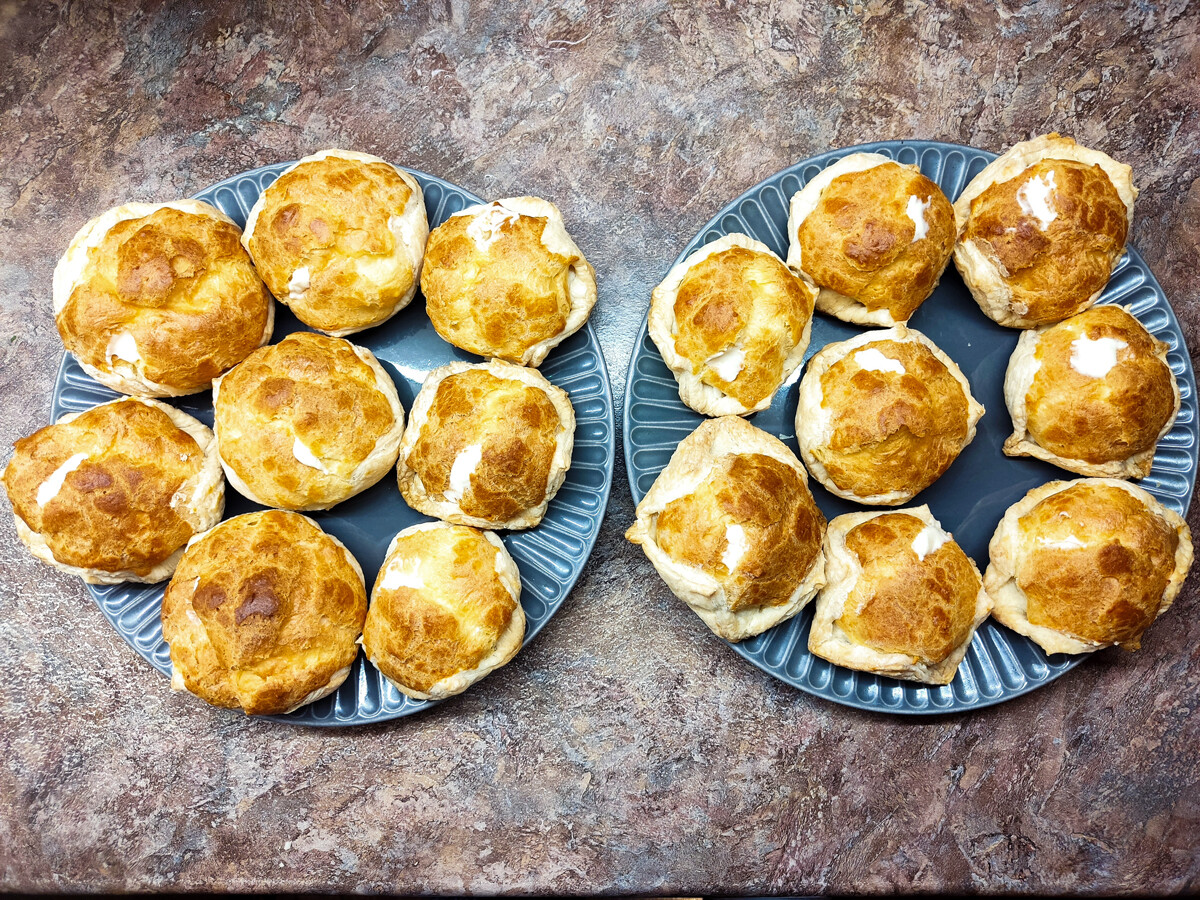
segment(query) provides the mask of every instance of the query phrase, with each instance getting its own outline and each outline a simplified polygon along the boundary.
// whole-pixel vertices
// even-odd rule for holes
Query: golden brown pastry
[[[60,417],[59,421],[15,442],[13,457],[0,475],[13,508],[17,535],[36,558],[92,584],[153,583],[167,579],[175,569],[188,539],[219,522],[224,508],[224,484],[212,432],[196,419],[168,405],[152,400],[126,398]]]
[[[404,426],[404,414],[393,382],[372,353],[345,340],[307,332],[295,332],[276,344],[257,351],[213,385],[215,428],[222,466],[231,485],[246,497],[262,505],[295,510],[324,510],[376,484],[395,463]]]
[[[427,312],[437,332],[450,343],[472,353],[538,367],[552,348],[583,327],[597,298],[594,270],[568,234],[561,213],[554,204],[536,197],[515,197],[467,207],[430,232],[421,280]]]
[[[130,203],[111,209],[89,222],[76,234],[54,271],[53,304],[56,324],[64,344],[87,373],[106,386],[123,393],[145,397],[180,396],[207,389],[214,379],[271,339],[275,305],[239,242],[241,234],[233,220],[211,205],[192,199],[155,204]]]
[[[574,410],[566,393],[546,380],[538,371],[496,359],[475,365],[457,361],[430,372],[414,400],[409,423],[400,446],[397,483],[407,503],[419,512],[458,524],[495,529],[524,529],[536,526],[562,484],[571,461],[575,424]]]
[[[1048,653],[1083,653],[1113,645],[1129,650],[1139,649],[1144,630],[1171,605],[1183,584],[1194,558],[1190,531],[1183,519],[1140,488],[1118,479],[1092,478],[1052,482],[1033,489],[1006,511],[989,545],[990,559],[984,583],[994,602],[994,619],[1033,640]]]
[[[886,676],[937,685],[951,683],[977,629],[992,608],[977,567],[924,506],[891,512],[871,511],[841,515],[830,522],[824,544],[828,582],[818,598],[809,640],[809,650],[819,657],[845,667]]]
[[[982,311],[1001,325],[1024,328],[1057,322],[1096,303],[1125,247],[1137,193],[1131,179],[1131,168],[1054,132],[1013,146],[974,177],[955,202],[958,241],[954,251],[955,264]]]
[[[695,611],[714,633],[733,642],[744,640],[796,615],[825,583],[824,559],[820,546],[826,523],[808,488],[806,473],[794,455],[781,441],[734,415],[706,421],[684,439],[637,508],[637,518],[625,537],[641,547],[669,588]]]
[[[835,495],[865,504],[894,506],[905,502],[937,480],[975,437],[976,424],[985,410],[971,395],[969,383],[956,364],[920,332],[899,325],[887,330],[867,332],[825,347],[811,359],[800,385],[796,425],[800,453],[810,473]]]
[[[357,641],[368,609],[362,569],[343,544],[305,516],[276,509],[233,517],[191,541],[163,598],[162,625],[173,665],[172,689],[189,691],[212,705],[242,710],[251,715],[284,714],[328,695],[343,683],[357,654]]]
[[[787,264],[806,281],[819,289],[815,308],[845,321],[858,324],[887,326],[906,322],[937,285],[951,255],[956,235],[953,208],[937,184],[922,175],[916,165],[896,163],[885,155],[854,152],[825,169],[791,198],[788,227],[789,245]]]
[[[495,669],[508,663],[521,647],[526,621],[520,602],[521,583],[517,566],[497,536],[469,527],[438,522],[419,524],[403,530],[391,542],[373,591],[362,640],[367,658],[403,693],[416,699],[442,699],[459,693]]]
[[[801,364],[808,345],[816,291],[797,278],[766,245],[741,234],[730,234],[701,248],[671,269],[664,281],[652,291],[648,331],[678,383],[682,402],[705,415],[748,414],[768,408],[775,393]]]
[[[333,336],[344,336],[384,322],[409,304],[417,290],[428,227],[422,190],[413,175],[374,156],[332,148],[307,157],[292,166],[263,191],[249,213],[242,241],[272,293],[304,323]]]
[[[1005,380],[1005,396],[1015,431],[1004,443],[1004,452],[1011,456],[1033,456],[1082,475],[1143,479],[1150,472],[1157,442],[1170,431],[1181,404],[1178,386],[1167,361],[1167,346],[1153,337],[1139,321],[1122,307],[1106,305],[1091,308],[1057,324],[1023,332],[1011,357]]]

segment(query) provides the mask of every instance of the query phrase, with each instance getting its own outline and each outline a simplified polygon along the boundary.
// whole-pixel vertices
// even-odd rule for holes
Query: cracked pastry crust
[[[870,511],[841,515],[830,522],[824,542],[828,583],[818,596],[808,649],[823,659],[856,670],[936,685],[951,683],[978,626],[987,618],[992,605],[976,566],[931,514],[927,506],[897,511]]]
[[[345,340],[307,332],[296,332],[274,345],[257,350],[245,361],[213,384],[214,421],[221,462],[230,484],[247,498],[266,506],[297,510],[325,510],[379,482],[395,462],[404,428],[404,413],[392,380],[372,353]]]
[[[745,415],[768,408],[776,391],[800,366],[809,342],[816,290],[797,278],[766,245],[741,234],[729,234],[696,251],[674,267],[652,293],[648,327],[650,335],[679,384],[680,398],[690,407],[705,415]]]
[[[1119,479],[1088,478],[1053,482],[1035,488],[1007,510],[991,539],[985,585],[995,604],[993,616],[1004,625],[1030,638],[1048,653],[1083,653],[1114,645],[1133,651],[1139,648],[1144,631],[1174,602],[1194,560],[1190,531],[1183,519],[1142,489]]]
[[[956,266],[983,312],[1002,326],[1025,328],[1058,322],[1091,306],[1098,300],[1125,248],[1137,194],[1130,167],[1053,132],[1015,145],[982,170],[967,186],[954,204],[958,241],[953,252]]]
[[[938,479],[975,437],[976,425],[985,410],[971,395],[970,385],[958,366],[923,334],[900,324],[888,330],[867,332],[825,347],[811,359],[800,385],[795,427],[802,458],[810,473],[834,494],[866,505],[898,505],[906,502]]]
[[[672,592],[690,607],[714,633],[730,641],[742,641],[798,614],[825,583],[825,565],[821,542],[826,523],[809,490],[804,468],[783,442],[734,415],[705,421],[681,443],[637,508],[636,519],[625,538],[640,546]]]
[[[407,503],[420,512],[449,522],[487,529],[525,529],[537,526],[564,481],[571,462],[575,425],[574,411],[567,393],[552,384],[536,370],[494,359],[477,365],[456,361],[430,372],[413,402],[409,425],[401,440],[397,473],[399,488]]]
[[[452,344],[471,353],[537,367],[552,349],[584,325],[597,298],[594,270],[567,232],[562,215],[554,204],[536,197],[514,197],[471,206],[454,215],[430,233],[421,280],[428,315],[439,335]]]
[[[361,567],[344,545],[307,517],[293,512],[270,510],[233,517],[191,541],[164,595],[162,611],[163,636],[169,645],[173,669],[172,689],[188,691],[215,706],[243,710],[250,715],[284,714],[336,691],[351,671],[368,605]]]
[[[241,233],[234,221],[211,205],[191,199],[154,204],[130,203],[109,210],[82,226],[54,270],[53,305],[56,325],[65,346],[89,375],[117,392],[144,397],[180,396],[208,389],[214,379],[271,339],[275,305],[239,241]]]
[[[808,283],[819,289],[815,307],[842,320],[861,325],[889,326],[906,322],[935,289],[949,261],[956,237],[953,208],[937,184],[924,176],[916,165],[900,164],[881,154],[853,153],[823,170],[791,198],[788,225],[789,248],[787,264]]]
[[[466,526],[437,522],[420,524],[404,529],[391,541],[377,579],[363,631],[362,645],[369,661],[404,694],[417,699],[441,699],[458,694],[494,670],[508,663],[520,649],[525,631],[525,616],[520,603],[521,583],[516,564],[496,534]]]
[[[198,420],[162,402],[126,397],[66,416],[15,443],[13,457],[0,475],[12,506],[18,537],[38,559],[92,584],[155,583],[171,577],[189,539],[219,522],[224,509],[224,485],[213,433]]]
[[[1095,306],[1057,324],[1023,332],[1010,359],[1003,389],[1013,424],[1013,434],[1004,442],[1004,453],[1010,456],[1033,456],[1082,475],[1142,479],[1150,473],[1157,442],[1171,430],[1180,407],[1179,387],[1167,361],[1168,346],[1154,338],[1136,318],[1120,306]]]
[[[411,174],[377,157],[352,151],[330,149],[308,156],[291,166],[263,191],[249,213],[242,241],[271,292],[304,323],[331,336],[345,336],[382,323],[407,306],[417,292],[428,229],[422,188]]]

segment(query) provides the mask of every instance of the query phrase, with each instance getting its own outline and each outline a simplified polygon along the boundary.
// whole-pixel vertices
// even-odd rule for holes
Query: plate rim
[[[578,583],[598,541],[611,502],[616,453],[616,437],[617,419],[611,379],[602,346],[590,316],[576,333],[582,333],[588,345],[594,347],[601,397],[606,405],[607,437],[595,443],[605,448],[606,457],[601,470],[604,479],[596,512],[590,517],[596,524],[592,534],[586,538],[578,569],[570,580],[560,600],[542,621],[526,631],[519,653],[535,639],[566,602]],[[323,719],[294,718],[294,714],[307,708],[301,707],[292,713],[249,716],[236,709],[229,710],[205,704],[211,711],[228,714],[233,721],[267,721],[297,727],[334,729],[378,725],[406,718],[455,699],[451,697],[440,700],[424,700],[403,708],[365,718],[358,717],[339,719],[335,714]],[[170,579],[154,584],[124,582],[114,585],[94,585],[80,581],[91,601],[111,628],[137,657],[154,671],[170,680],[170,674],[162,670],[135,644],[104,607],[97,595],[97,589],[160,588],[164,593]],[[290,160],[264,164],[233,174],[188,194],[186,199],[198,199],[220,209],[214,201],[200,195],[211,196],[221,188],[232,190],[234,185],[247,178],[256,178],[266,174],[279,174],[300,160]],[[66,375],[69,363],[79,366],[78,360],[64,347],[55,374],[51,396],[50,425],[62,415],[62,393],[67,384]],[[463,195],[474,203],[486,202],[476,194],[441,177],[412,167],[389,163],[416,177]],[[370,664],[360,649],[355,659],[355,663]],[[101,389],[111,390],[83,373]],[[164,402],[187,398],[161,398]],[[282,302],[272,295],[273,303]]]
[[[830,149],[795,162],[766,176],[737,195],[719,209],[688,239],[680,253],[664,270],[662,277],[704,244],[703,238],[711,230],[720,230],[720,221],[769,185],[817,164],[823,169],[850,153],[886,150],[895,155],[908,146],[933,147],[944,153],[958,151],[980,156],[989,162],[999,157],[995,152],[958,143],[928,139],[904,138],[868,142]],[[872,714],[915,717],[964,715],[1013,700],[1049,685],[1088,659],[1097,651],[1071,656],[1046,678],[992,698],[982,698],[968,704],[953,703],[945,708],[903,706],[892,708],[859,700],[852,694],[842,697],[817,692],[797,680],[763,667],[744,646],[748,641],[734,642],[712,634],[759,672],[817,699]],[[634,447],[631,441],[631,386],[642,349],[648,338],[648,317],[649,303],[647,299],[640,327],[635,337],[627,370],[622,407],[622,448],[625,460],[626,479],[635,508],[641,501],[632,462]],[[1196,397],[1195,373],[1184,334],[1170,299],[1137,249],[1127,242],[1124,252],[1150,275],[1159,294],[1163,296],[1170,329],[1179,336],[1184,370],[1177,378],[1192,388],[1192,397]],[[1184,517],[1194,498],[1198,473],[1193,470],[1183,512]],[[831,663],[834,667],[853,672],[857,676],[883,677]],[[1064,478],[1084,477],[1063,470]],[[1066,654],[1046,655],[1049,659]]]

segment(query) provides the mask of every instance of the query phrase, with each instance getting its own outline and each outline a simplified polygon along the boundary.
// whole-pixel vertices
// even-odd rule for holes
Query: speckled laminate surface
[[[108,628],[79,583],[30,560],[5,515],[0,540],[0,888],[366,890],[408,892],[628,893],[1192,891],[1200,887],[1200,603],[1194,578],[1136,655],[1107,650],[1035,694],[970,716],[903,721],[829,705],[776,682],[736,657],[663,587],[644,558],[621,538],[633,510],[619,460],[609,518],[583,579],[549,626],[515,661],[457,700],[387,726],[327,733],[243,720],[177,695]],[[174,199],[240,170],[339,144],[441,175],[486,197],[536,193],[556,201],[599,275],[600,299],[595,316],[618,394],[649,291],[693,232],[730,198],[788,163],[831,147],[885,138],[926,137],[997,149],[1054,128],[1132,163],[1141,193],[1132,237],[1175,305],[1192,348],[1200,347],[1200,36],[1200,7],[1184,2],[901,3],[721,2],[262,4],[0,4],[0,462],[15,439],[46,423],[61,350],[50,310],[51,269],[70,237],[87,218],[120,201]]]

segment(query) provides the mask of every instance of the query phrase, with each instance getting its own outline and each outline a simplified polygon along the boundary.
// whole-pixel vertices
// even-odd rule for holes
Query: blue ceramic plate
[[[1005,457],[1000,448],[1012,429],[1003,396],[1003,378],[1019,332],[993,323],[978,309],[952,263],[932,296],[917,311],[908,324],[927,335],[959,365],[971,383],[973,394],[987,408],[974,440],[939,481],[916,497],[911,505],[925,503],[983,570],[987,565],[989,539],[1006,509],[1032,488],[1051,480],[1079,477],[1039,460]],[[1083,658],[1045,654],[1036,644],[988,619],[979,629],[952,685],[932,687],[849,670],[815,657],[806,649],[813,612],[812,604],[798,616],[731,648],[762,670],[802,690],[833,701],[863,709],[914,714],[962,711],[998,703],[1039,687],[1081,662]],[[831,151],[796,164],[753,187],[718,213],[682,251],[677,263],[698,248],[729,233],[742,232],[761,241],[786,259],[788,209],[791,196],[824,168],[853,151],[881,153],[902,163],[914,163],[953,200],[995,154],[957,145],[922,141],[888,141]],[[1151,475],[1139,483],[1170,508],[1184,516],[1195,484],[1198,450],[1196,384],[1180,328],[1166,297],[1137,252],[1131,249],[1120,262],[1099,303],[1127,304],[1146,327],[1170,348],[1168,359],[1181,387],[1182,407],[1173,429],[1158,445]],[[643,326],[629,369],[624,415],[624,445],[629,483],[636,502],[641,500],[680,442],[703,418],[680,402],[675,381]],[[797,453],[794,428],[799,370],[776,394],[770,407],[749,419],[757,426],[781,438]],[[808,358],[824,346],[866,330],[818,313],[814,320]],[[812,479],[815,500],[828,517],[864,508],[831,495]]]
[[[595,542],[610,491],[614,455],[612,398],[603,357],[593,328],[589,325],[553,350],[539,371],[569,394],[577,419],[571,469],[540,526],[529,531],[503,533],[502,539],[518,565],[522,580],[522,603],[527,619],[526,644],[536,635],[562,603],[579,576]],[[425,313],[423,297],[419,294],[409,307],[381,326],[351,336],[351,340],[372,350],[393,378],[406,414],[427,372],[454,359],[480,361],[440,339]],[[361,564],[370,590],[392,537],[404,527],[429,519],[407,507],[400,494],[393,473],[365,492],[325,512],[309,513],[321,526],[344,542]],[[360,656],[345,684],[328,698],[276,719],[294,724],[333,726],[378,722],[413,713],[433,704],[405,697]],[[102,612],[126,641],[159,671],[170,675],[169,648],[162,638],[160,611],[165,585],[87,586]],[[233,176],[195,195],[223,210],[241,226],[257,197],[290,163],[278,163]],[[70,354],[65,354],[54,390],[52,419],[119,397],[87,376]],[[411,170],[422,186],[431,228],[481,199],[436,177]],[[211,426],[213,417],[210,391],[170,402]],[[303,327],[283,304],[277,304],[273,342]],[[261,509],[227,486],[226,517]]]

